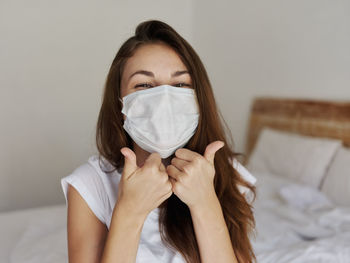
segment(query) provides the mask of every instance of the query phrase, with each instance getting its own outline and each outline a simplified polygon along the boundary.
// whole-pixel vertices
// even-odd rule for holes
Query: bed
[[[254,210],[256,222],[256,236],[251,239],[259,263],[270,262],[288,263],[293,262],[350,262],[350,112],[350,103],[339,101],[323,101],[292,99],[266,98],[262,97],[255,99],[252,104],[246,144],[246,159],[244,163],[248,169],[257,179],[257,198],[254,204]]]
[[[350,158],[349,150],[350,142],[350,102],[333,102],[271,98],[256,98],[252,104],[247,136],[245,165],[257,179],[257,198],[253,204],[256,222],[256,236],[250,237],[259,263],[272,262],[287,263],[308,262],[350,262],[350,194],[350,174],[349,170]],[[0,248],[1,262],[22,263],[67,262],[66,221],[66,204],[0,213]]]
[[[57,263],[68,262],[66,234],[66,204],[49,206],[13,211],[0,213],[0,254],[1,258],[0,262],[7,263],[18,263],[22,262],[31,263]]]

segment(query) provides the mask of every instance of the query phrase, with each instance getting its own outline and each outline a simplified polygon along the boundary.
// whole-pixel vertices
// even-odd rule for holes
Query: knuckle
[[[168,170],[169,168],[169,172],[173,173],[175,170],[175,166],[173,165],[169,165]]]
[[[159,153],[158,153],[154,152],[156,153],[151,153],[147,158],[145,162],[146,163],[152,163],[158,160],[159,158],[160,160],[160,156]]]
[[[166,169],[166,168],[162,162],[159,167],[160,172],[161,171],[165,171]]]
[[[202,158],[200,156],[196,156],[193,158],[193,162],[196,164],[199,164],[201,162]]]
[[[177,155],[181,154],[182,150],[180,149],[182,148],[178,149],[175,151],[175,155],[177,156]]]
[[[186,173],[191,173],[192,169],[192,166],[190,165],[185,165],[183,168],[183,169],[185,172]]]
[[[168,175],[165,173],[160,174],[162,175],[162,181],[163,183],[167,183],[169,180]]]
[[[145,172],[148,173],[153,174],[157,171],[156,167],[157,168],[155,164],[150,164],[152,163],[148,164],[143,167]]]
[[[153,173],[157,173],[159,171],[159,167],[157,165],[153,164],[151,165],[150,166],[150,171]]]

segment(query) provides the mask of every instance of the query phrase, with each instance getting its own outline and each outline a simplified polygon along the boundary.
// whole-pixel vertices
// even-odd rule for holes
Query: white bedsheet
[[[0,213],[0,262],[5,263],[49,263],[68,262],[66,234],[66,204],[53,206],[43,207]]]
[[[268,174],[258,173],[253,174],[258,178],[257,185],[258,197],[254,204],[257,234],[256,239],[252,238],[253,246],[259,263],[271,262],[288,263],[306,262],[329,263],[335,262],[340,263],[350,262],[350,208],[331,205],[320,196],[315,199],[316,205],[303,206],[297,205],[290,199],[283,198],[283,191],[280,189],[295,189],[296,199],[303,200],[303,195],[310,200],[310,193],[305,193],[303,189],[296,189],[296,184],[288,179]]]
[[[253,246],[259,263],[273,262],[284,263],[311,263],[334,262],[341,263],[350,262],[350,207],[337,207],[331,206],[320,197],[314,198],[317,202],[324,202],[324,207],[319,203],[315,207],[311,203],[310,194],[304,194],[308,196],[308,201],[301,206],[299,205],[305,188],[297,190],[299,201],[298,205],[288,204],[293,190],[297,188],[293,182],[283,178],[267,174],[253,174],[258,178],[257,185],[258,197],[254,205],[257,230],[256,240],[252,237]],[[1,262],[8,263],[49,263],[67,262],[66,225],[66,204],[54,206],[31,209],[0,214],[0,252]],[[289,190],[284,199],[280,193],[282,188]]]

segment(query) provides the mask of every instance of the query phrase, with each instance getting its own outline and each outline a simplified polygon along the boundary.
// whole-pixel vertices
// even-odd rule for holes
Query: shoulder
[[[107,176],[101,168],[99,162],[99,155],[93,155],[86,162],[75,169],[72,173],[65,177],[61,178],[61,183],[62,189],[67,203],[68,205],[68,186],[71,185],[78,192],[88,205],[97,218],[104,223],[106,222],[106,213],[108,206],[108,198],[104,183],[107,177]]]

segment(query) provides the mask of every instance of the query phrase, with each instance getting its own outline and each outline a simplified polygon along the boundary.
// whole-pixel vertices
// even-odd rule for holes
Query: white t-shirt
[[[117,171],[108,174],[102,171],[99,165],[98,154],[90,157],[86,163],[78,167],[69,175],[61,179],[61,183],[67,204],[67,200],[68,184],[71,184],[81,195],[97,218],[109,228],[111,221],[113,209],[116,202],[118,185],[121,177],[121,173]],[[157,263],[184,263],[185,261],[179,252],[171,250],[163,244],[161,240],[158,223],[159,207],[150,212],[145,221],[142,230],[136,259],[136,263],[148,262]],[[256,178],[243,166],[235,159],[233,163],[234,167],[246,181],[252,184],[256,184]],[[102,157],[103,161],[101,163],[103,170],[111,170],[112,166]],[[239,190],[247,195],[249,189],[239,185]]]

